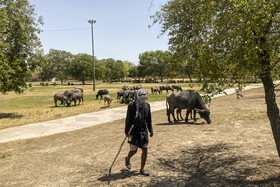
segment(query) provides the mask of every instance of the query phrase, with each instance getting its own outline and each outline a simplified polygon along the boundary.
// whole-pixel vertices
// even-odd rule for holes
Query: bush
[[[55,82],[54,81],[53,86],[56,86],[58,84]]]
[[[32,87],[32,83],[29,83],[28,86],[31,87]]]
[[[44,86],[46,85],[42,82],[40,82],[40,86]]]
[[[45,86],[48,86],[49,85],[47,81],[45,84]]]

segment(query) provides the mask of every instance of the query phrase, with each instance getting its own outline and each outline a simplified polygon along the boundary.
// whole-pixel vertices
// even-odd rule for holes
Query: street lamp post
[[[94,45],[93,30],[93,23],[96,23],[96,20],[88,20],[88,21],[91,25],[92,40],[92,51],[93,65],[93,91],[95,91],[95,70],[94,55]]]

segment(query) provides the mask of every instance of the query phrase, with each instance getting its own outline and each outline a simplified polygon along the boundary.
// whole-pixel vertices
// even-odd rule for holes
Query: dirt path
[[[124,146],[113,168],[110,182],[110,186],[235,186],[280,186],[280,163],[276,150],[266,112],[263,88],[244,91],[244,98],[237,100],[235,95],[230,95],[213,99],[210,110],[212,123],[208,125],[200,118],[196,124],[168,124],[165,110],[157,111],[152,113],[155,135],[151,140],[146,168],[151,172],[151,177],[145,177],[138,174],[140,163],[140,150],[132,159],[133,167],[131,173],[125,172],[124,158],[128,151],[128,145]],[[0,186],[108,186],[108,170],[115,156],[124,137],[124,118],[113,122],[61,134],[29,140],[24,140],[0,144]]]

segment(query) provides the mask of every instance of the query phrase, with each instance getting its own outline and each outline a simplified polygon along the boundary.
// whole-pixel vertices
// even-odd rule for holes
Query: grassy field
[[[33,87],[28,88],[24,93],[19,95],[11,92],[5,95],[0,95],[0,99],[2,104],[0,106],[0,129],[32,123],[56,119],[75,115],[83,113],[87,113],[101,110],[105,109],[103,100],[96,100],[96,94],[99,89],[108,89],[110,94],[114,99],[110,107],[112,108],[114,107],[125,106],[124,104],[120,104],[116,99],[117,95],[117,91],[121,89],[123,85],[132,86],[136,84],[124,83],[96,83],[96,91],[93,91],[93,86],[89,84],[87,85],[82,85],[76,82],[75,85],[61,85],[53,86],[51,85],[43,87],[44,86],[39,86],[39,83],[33,83]],[[66,90],[70,90],[76,87],[84,87],[84,104],[69,107],[65,107],[62,105],[55,107],[53,99],[53,95],[56,93],[62,93]],[[166,94],[164,90],[164,94],[156,95],[149,94],[148,102],[165,100]],[[200,88],[199,85],[193,85],[196,87],[191,87],[189,84],[186,83],[182,84],[177,84],[182,86],[183,90],[192,89],[198,90]],[[150,88],[153,86],[160,86],[160,83],[143,83],[142,86],[150,92]]]

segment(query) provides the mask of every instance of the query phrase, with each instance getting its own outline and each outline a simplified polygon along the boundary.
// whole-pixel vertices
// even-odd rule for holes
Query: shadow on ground
[[[148,186],[164,186],[168,185],[183,186],[257,186],[280,186],[280,175],[278,171],[280,166],[274,166],[264,159],[262,160],[255,158],[238,156],[230,154],[229,151],[232,147],[226,144],[216,144],[216,145],[197,147],[194,149],[186,149],[179,151],[177,155],[172,156],[168,156],[168,158],[158,158],[160,170],[169,171],[169,174],[165,176],[159,175],[153,176]],[[269,168],[274,167],[277,175],[266,175],[271,171],[264,171],[257,165],[259,164],[265,166],[270,165]]]
[[[108,182],[108,185],[111,181],[115,181],[121,179],[129,178],[133,176],[139,175],[139,172],[133,171],[124,170],[120,170],[120,172],[118,173],[114,173],[110,175],[105,175],[97,179],[100,181],[104,182]]]
[[[18,119],[23,117],[23,115],[19,115],[15,113],[0,113],[0,119],[5,119],[9,118],[12,119]]]

